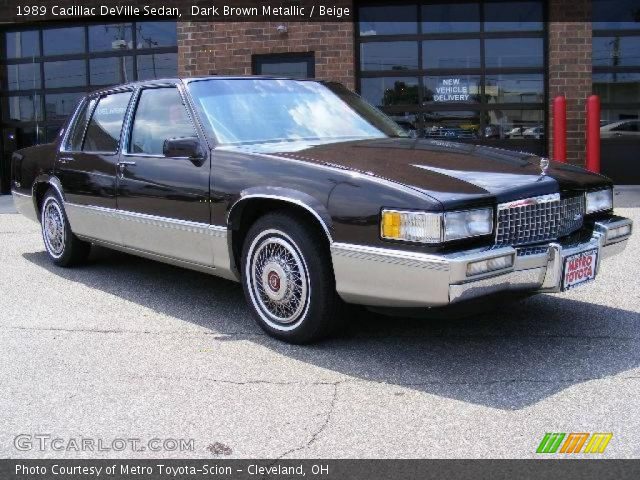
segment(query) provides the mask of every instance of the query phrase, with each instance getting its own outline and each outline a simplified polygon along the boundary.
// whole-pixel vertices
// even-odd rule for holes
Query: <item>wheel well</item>
[[[240,210],[230,221],[229,227],[232,235],[231,242],[233,257],[236,268],[239,270],[241,254],[244,242],[247,234],[252,225],[261,217],[266,214],[276,212],[285,212],[293,215],[313,228],[320,237],[326,240],[327,247],[329,247],[330,239],[325,227],[315,215],[305,208],[293,203],[282,200],[261,198],[254,198],[256,199],[247,200],[244,204],[239,206]]]
[[[38,218],[40,218],[41,209],[43,200],[46,193],[51,188],[51,185],[45,182],[40,182],[35,185],[33,190],[35,198],[35,202],[38,214]]]

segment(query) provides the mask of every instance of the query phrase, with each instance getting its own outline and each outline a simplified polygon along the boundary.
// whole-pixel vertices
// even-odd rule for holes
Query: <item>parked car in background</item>
[[[314,341],[330,333],[340,321],[344,302],[385,309],[427,309],[505,291],[556,292],[568,290],[595,279],[605,258],[622,250],[631,234],[632,221],[614,215],[611,180],[571,165],[550,162],[533,155],[436,139],[415,139],[382,113],[339,84],[260,77],[207,77],[145,81],[108,88],[85,96],[54,143],[18,150],[12,157],[12,190],[18,211],[40,223],[46,253],[57,266],[70,267],[84,261],[95,244],[216,275],[242,283],[247,302],[258,324],[270,335],[295,344]]]
[[[435,125],[425,129],[423,136],[427,138],[442,138],[451,140],[462,139],[468,139],[477,138],[476,132],[472,130],[459,127],[447,126],[435,126]]]
[[[510,139],[519,138],[523,138],[523,136],[525,129],[524,127],[514,127],[505,134],[505,137]]]
[[[630,120],[624,120],[610,123],[600,127],[600,134],[602,139],[609,138],[616,138],[620,137],[625,138],[640,138],[640,119],[632,119]]]
[[[540,126],[535,126],[537,127],[533,127],[525,129],[523,133],[523,137],[526,138],[532,138],[538,140],[542,139],[544,136],[544,127]]]

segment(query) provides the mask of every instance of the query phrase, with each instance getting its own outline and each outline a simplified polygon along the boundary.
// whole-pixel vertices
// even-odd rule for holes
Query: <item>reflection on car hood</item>
[[[500,201],[567,190],[590,188],[611,183],[604,177],[587,172],[575,166],[552,162],[546,175],[542,175],[540,157],[529,153],[517,152],[491,147],[437,140],[402,138],[383,138],[353,141],[297,141],[221,147],[227,149],[249,153],[261,153],[300,161],[318,163],[355,171],[400,183],[421,191],[445,203],[454,203],[471,198],[495,198]]]

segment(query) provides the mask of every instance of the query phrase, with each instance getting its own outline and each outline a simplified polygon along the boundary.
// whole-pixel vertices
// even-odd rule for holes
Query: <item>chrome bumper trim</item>
[[[631,220],[618,216],[607,220],[596,222],[593,234],[589,240],[577,244],[543,243],[546,248],[520,255],[515,247],[487,248],[442,255],[434,255],[339,243],[332,243],[331,251],[338,294],[347,302],[380,307],[426,307],[439,306],[504,291],[561,292],[562,271],[565,257],[595,247],[599,252],[598,271],[602,260],[623,251],[630,235],[607,241],[607,234],[611,229],[632,224]],[[514,255],[514,266],[498,271],[467,278],[467,263],[510,254]]]
[[[451,285],[449,289],[449,297],[451,303],[487,295],[497,292],[502,291],[535,290],[540,286],[542,278],[544,278],[545,270],[543,267],[516,271],[505,274],[501,274],[497,276],[462,284]]]

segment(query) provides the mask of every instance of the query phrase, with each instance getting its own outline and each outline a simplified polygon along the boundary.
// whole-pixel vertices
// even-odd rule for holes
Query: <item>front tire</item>
[[[256,221],[247,234],[242,253],[242,277],[245,296],[257,323],[267,334],[284,341],[298,344],[314,342],[330,334],[335,328],[339,320],[341,301],[335,290],[335,283],[329,250],[326,239],[322,237],[316,225],[301,216],[283,212],[276,212],[264,216]]]
[[[46,251],[49,257],[54,264],[63,267],[68,267],[82,263],[86,260],[90,252],[91,244],[78,239],[71,230],[63,204],[54,190],[50,189],[45,193],[41,208],[41,228]]]

